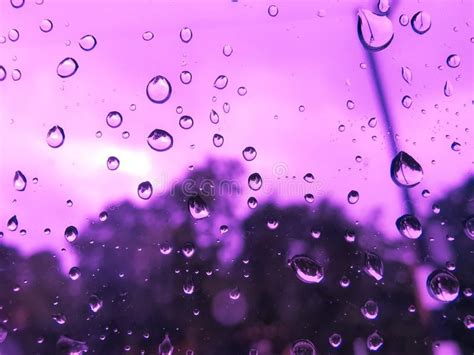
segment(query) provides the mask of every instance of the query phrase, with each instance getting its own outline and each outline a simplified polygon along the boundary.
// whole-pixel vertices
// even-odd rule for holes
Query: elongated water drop
[[[209,217],[210,213],[206,203],[200,196],[196,195],[197,196],[190,197],[188,201],[188,208],[190,212],[192,217],[197,220]]]
[[[450,97],[453,93],[453,87],[450,81],[449,80],[445,82],[444,89],[444,94],[446,97]]]
[[[46,140],[48,145],[53,148],[58,148],[63,145],[65,138],[65,134],[63,128],[57,125],[49,129],[47,133]]]
[[[411,187],[418,185],[422,181],[423,177],[423,170],[420,164],[412,157],[407,153],[403,151],[400,151],[391,162],[391,166],[390,170],[392,179],[396,184],[400,186]]]
[[[18,221],[16,215],[13,215],[7,222],[7,229],[11,231],[15,231],[18,227]]]
[[[147,139],[148,145],[153,149],[160,152],[166,151],[170,149],[173,145],[173,137],[166,131],[159,129],[154,129],[149,135]]]
[[[163,340],[159,345],[158,350],[158,355],[172,355],[174,348],[168,335],[169,334],[165,334],[165,336]]]
[[[305,283],[318,283],[322,281],[324,277],[324,272],[323,267],[311,258],[307,256],[301,255],[295,255],[288,261],[288,265],[291,266],[297,277],[297,278]]]
[[[422,233],[422,227],[420,221],[416,217],[412,215],[407,214],[400,217],[396,220],[396,225],[399,232],[404,236],[410,239],[416,239],[420,237]]]
[[[371,252],[367,252],[365,253],[364,264],[364,271],[365,271],[367,275],[372,276],[375,280],[379,281],[383,278],[384,268],[383,263],[381,259],[377,254]]]
[[[410,68],[405,66],[403,67],[402,68],[402,76],[406,83],[411,84],[412,80],[412,72]]]
[[[68,57],[64,59],[58,64],[57,70],[57,74],[62,78],[67,78],[75,74],[78,70],[79,66],[77,62],[74,58]]]
[[[435,270],[428,276],[427,281],[427,286],[428,292],[432,298],[442,302],[451,302],[455,300],[459,294],[460,285],[458,280],[456,276],[448,271],[444,270]]]
[[[147,96],[153,103],[162,104],[166,102],[170,98],[172,91],[172,87],[170,83],[166,77],[159,75],[157,75],[148,82],[146,90]]]
[[[190,28],[186,27],[185,27],[181,29],[180,34],[180,38],[182,41],[182,42],[186,43],[190,42],[193,36],[192,30]]]
[[[153,193],[153,189],[152,184],[148,181],[146,181],[139,184],[137,190],[138,196],[142,199],[147,200],[151,197]]]
[[[377,51],[382,50],[390,44],[394,36],[392,21],[386,16],[377,15],[366,9],[360,9],[358,13],[358,32],[359,38],[364,47],[368,49]]]
[[[21,171],[16,171],[14,175],[13,183],[14,187],[17,191],[23,191],[26,189],[27,183],[26,177],[24,175]]]
[[[214,124],[220,123],[219,122],[219,117],[218,113],[214,110],[211,110],[209,117],[210,121]]]

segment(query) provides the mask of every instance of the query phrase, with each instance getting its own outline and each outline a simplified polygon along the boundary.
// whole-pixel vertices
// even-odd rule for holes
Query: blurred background
[[[474,281],[473,60],[472,2],[466,1],[225,1],[111,1],[7,0],[0,2],[0,354],[235,354],[453,354],[474,354]]]

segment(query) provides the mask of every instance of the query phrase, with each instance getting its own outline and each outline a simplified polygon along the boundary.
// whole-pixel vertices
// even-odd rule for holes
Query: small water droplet
[[[179,121],[179,126],[184,129],[189,129],[193,127],[194,122],[192,118],[192,117],[185,115],[186,116],[182,116]]]
[[[227,57],[231,56],[232,52],[233,54],[233,49],[231,45],[227,44],[226,43],[223,47],[223,54]]]
[[[18,30],[16,29],[10,29],[8,33],[8,39],[9,37],[10,41],[15,42],[19,39],[20,35]]]
[[[373,118],[370,118],[368,122],[368,126],[371,128],[375,128],[377,124],[377,120],[376,117],[371,117]]]
[[[448,79],[445,83],[444,88],[444,94],[446,97],[450,97],[453,93],[453,87],[450,81]]]
[[[474,215],[469,217],[463,222],[463,229],[466,236],[471,239],[474,240]]]
[[[69,275],[70,279],[74,281],[78,279],[81,275],[81,271],[79,267],[71,267],[69,271]]]
[[[415,239],[419,238],[422,234],[422,227],[420,221],[416,217],[412,215],[407,214],[400,217],[396,220],[396,225],[398,230],[400,234],[410,239]]]
[[[444,302],[450,302],[455,300],[459,294],[460,285],[458,279],[453,274],[448,271],[444,270],[435,270],[428,276],[427,281],[427,286],[428,292],[430,296],[439,301]]]
[[[258,206],[258,202],[256,198],[254,197],[249,197],[247,203],[247,204],[250,209],[254,209]]]
[[[18,221],[16,215],[13,215],[7,222],[7,229],[11,231],[16,231],[18,227]]]
[[[192,30],[190,28],[186,27],[185,27],[181,29],[180,33],[180,37],[182,41],[182,42],[186,43],[190,42],[193,36]]]
[[[216,133],[213,137],[213,143],[215,147],[221,147],[224,143],[224,137],[221,135]]]
[[[347,200],[349,203],[350,204],[356,204],[359,200],[359,195],[358,191],[354,190],[352,190],[348,193]]]
[[[262,187],[263,181],[262,177],[257,173],[252,173],[248,178],[248,185],[251,190],[256,191],[260,189]]]
[[[147,31],[142,34],[142,36],[143,40],[148,41],[152,40],[154,37],[154,33],[150,31]]]
[[[279,11],[278,7],[275,5],[270,5],[268,8],[268,14],[272,17],[274,17],[278,15]]]
[[[223,105],[223,109],[224,113],[229,113],[230,111],[230,104],[227,102],[226,101]]]
[[[418,185],[422,181],[423,177],[423,170],[420,164],[412,157],[408,154],[401,150],[395,157],[392,161],[390,170],[392,179],[397,185],[407,187],[412,187]]]
[[[257,151],[251,146],[249,146],[245,148],[244,149],[242,152],[243,158],[247,161],[252,161],[256,158],[257,154]]]
[[[40,23],[39,27],[42,32],[46,33],[50,32],[53,28],[53,24],[51,20],[47,19],[43,19]]]
[[[24,175],[21,171],[16,171],[14,175],[13,183],[14,187],[17,191],[23,191],[26,189],[27,183],[26,177]]]
[[[118,169],[120,165],[120,163],[119,159],[113,156],[110,156],[107,160],[107,168],[112,171],[114,171]]]
[[[238,95],[243,96],[245,96],[247,94],[247,90],[246,88],[242,86],[243,87],[239,87],[237,91]]]
[[[147,139],[148,145],[153,149],[160,152],[166,151],[170,149],[173,145],[173,137],[167,132],[163,130],[159,129],[154,129],[149,135]]]
[[[336,332],[329,337],[329,341],[330,345],[334,348],[338,348],[341,345],[342,341],[342,336]]]
[[[152,184],[148,181],[144,181],[146,182],[142,182],[138,185],[137,192],[138,196],[142,199],[146,200],[150,199],[153,193],[153,188]]]
[[[413,102],[412,98],[408,95],[405,95],[402,99],[402,103],[403,107],[407,108],[407,109],[411,107]]]
[[[376,302],[372,300],[367,300],[361,308],[361,312],[363,316],[367,319],[372,320],[376,318],[377,318],[379,309],[378,310],[378,306]]]
[[[372,276],[375,280],[379,281],[383,278],[384,268],[383,263],[381,259],[377,254],[369,252],[365,252],[364,265],[364,271],[365,271],[367,275]]]
[[[190,295],[194,293],[195,287],[193,282],[191,278],[188,278],[184,284],[183,285],[183,290],[185,294]]]
[[[405,66],[403,67],[402,68],[402,76],[406,83],[411,84],[412,80],[412,72],[410,68]]]
[[[308,173],[304,175],[303,179],[308,183],[313,183],[315,180],[315,178],[313,174],[312,173]]]
[[[389,11],[390,7],[390,1],[388,0],[379,0],[378,3],[378,8],[381,13],[387,13]]]
[[[409,19],[408,15],[404,14],[402,14],[401,16],[400,14],[399,21],[400,25],[405,26],[407,26],[409,23]]]
[[[366,9],[361,9],[358,13],[358,32],[359,38],[364,47],[371,50],[382,50],[390,44],[394,36],[392,21],[386,16],[377,15]]]
[[[75,59],[70,57],[68,57],[64,59],[58,64],[57,71],[57,75],[61,77],[62,78],[66,78],[70,77],[76,73],[79,67],[79,66]]]
[[[289,260],[288,265],[291,266],[296,275],[298,279],[305,283],[318,283],[322,281],[324,277],[324,272],[323,267],[311,258],[303,255],[296,255]]]
[[[191,72],[187,71],[182,71],[180,74],[180,79],[182,83],[186,85],[191,83],[192,79],[192,75]]]
[[[158,355],[172,355],[174,348],[172,344],[168,335],[169,334],[165,334],[165,336],[163,340],[159,345],[158,350]]]
[[[11,5],[12,7],[17,9],[22,7],[24,5],[25,1],[26,0],[10,0]]]
[[[123,131],[122,134],[122,138],[124,139],[128,139],[130,137],[130,133],[127,131]]]
[[[19,81],[21,79],[22,75],[21,71],[18,69],[14,69],[11,74],[12,79],[15,81]]]
[[[463,320],[463,322],[466,328],[471,330],[474,329],[474,316],[472,315],[466,315]]]
[[[150,100],[155,103],[161,104],[166,102],[170,97],[172,92],[172,88],[170,83],[166,77],[158,75],[151,79],[147,85],[146,90],[147,95]]]
[[[291,351],[291,355],[316,355],[316,350],[314,345],[310,340],[304,339],[303,339],[295,341],[292,345]]]
[[[0,64],[0,81],[2,81],[6,79],[7,75],[6,69],[2,66]]]
[[[110,111],[106,117],[106,122],[108,126],[112,128],[116,128],[120,126],[122,123],[123,119],[121,113],[116,111]]]
[[[79,40],[79,45],[82,49],[86,51],[90,51],[94,49],[96,47],[97,43],[97,42],[96,38],[92,35],[89,34],[84,36]]]
[[[78,341],[64,336],[60,336],[59,340],[57,342],[56,346],[58,350],[58,353],[63,354],[67,354],[82,355],[83,353],[88,351],[88,347],[85,342]]]
[[[239,299],[240,297],[240,289],[237,287],[233,288],[229,293],[229,295],[230,299],[235,300]]]
[[[209,117],[211,122],[214,124],[220,123],[219,122],[219,117],[218,113],[214,110],[211,110]]]
[[[346,103],[346,107],[350,110],[354,109],[355,108],[355,104],[352,100],[348,100]]]
[[[78,229],[74,226],[68,226],[65,230],[64,234],[65,238],[68,242],[74,242],[78,236]]]
[[[267,220],[267,226],[270,230],[274,230],[278,228],[279,224],[279,221],[273,218],[271,218]]]
[[[61,126],[56,125],[49,129],[47,133],[46,140],[48,145],[53,148],[58,148],[63,145],[65,139],[65,135],[64,131]]]
[[[188,206],[189,212],[190,212],[192,217],[197,220],[209,217],[210,213],[206,203],[200,196],[196,195],[189,198],[188,202]]]
[[[431,25],[431,17],[428,13],[423,11],[419,11],[412,17],[411,21],[411,25],[414,31],[419,34],[423,34],[427,32],[430,29]]]
[[[97,313],[103,306],[103,301],[96,295],[91,295],[89,299],[89,306],[92,312]]]
[[[102,223],[103,222],[107,221],[108,217],[108,213],[106,211],[102,211],[99,215],[99,219]]]
[[[375,332],[369,335],[367,339],[367,348],[371,351],[375,351],[379,350],[382,346],[384,341],[382,337],[375,331]]]
[[[304,196],[304,198],[307,203],[311,203],[314,202],[314,195],[310,193],[306,193]]]
[[[52,318],[57,324],[62,325],[66,323],[67,321],[67,319],[65,315],[61,313],[57,313],[52,315]]]
[[[195,252],[195,248],[193,244],[192,243],[188,243],[184,245],[181,250],[183,254],[186,258],[189,258],[193,256]]]
[[[215,80],[214,83],[214,87],[221,90],[225,88],[226,87],[228,83],[228,79],[227,76],[223,75],[219,75]]]
[[[447,65],[452,68],[456,68],[460,66],[461,62],[461,57],[456,54],[451,54],[453,55],[449,55],[446,60]]]

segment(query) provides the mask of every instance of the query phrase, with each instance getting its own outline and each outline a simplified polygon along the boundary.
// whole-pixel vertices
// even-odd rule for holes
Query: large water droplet
[[[452,68],[457,68],[461,63],[461,57],[456,54],[451,54],[453,55],[449,55],[446,60],[447,65]]]
[[[430,29],[431,25],[431,16],[427,13],[423,11],[419,11],[412,17],[411,22],[412,27],[415,32],[419,34],[423,34],[427,32]]]
[[[375,332],[369,335],[367,339],[367,348],[371,351],[375,351],[379,350],[382,346],[384,341],[382,337],[375,331]]]
[[[263,181],[262,177],[257,173],[252,173],[248,178],[248,184],[249,188],[255,191],[259,190],[262,187]]]
[[[435,270],[428,276],[427,281],[427,286],[428,292],[430,296],[439,301],[445,302],[449,302],[454,301],[457,297],[459,293],[460,284],[458,279],[453,274],[448,271],[444,270]]]
[[[65,139],[65,135],[64,131],[61,126],[56,125],[49,129],[47,133],[46,140],[48,145],[53,148],[57,148],[63,145]]]
[[[11,231],[15,231],[18,227],[18,221],[16,215],[13,215],[7,222],[7,229]]]
[[[180,34],[180,39],[185,43],[186,43],[190,42],[193,36],[192,30],[190,28],[186,27],[185,27],[181,29]]]
[[[367,319],[372,320],[378,317],[378,306],[376,302],[372,300],[367,300],[361,308],[361,312],[363,316]]]
[[[400,217],[396,220],[396,225],[399,232],[404,236],[410,239],[416,239],[420,237],[422,233],[422,227],[420,221],[416,217],[412,215],[407,214]]]
[[[65,238],[68,242],[74,242],[76,239],[78,235],[78,229],[74,226],[68,226],[65,230],[64,234]]]
[[[82,355],[83,353],[88,351],[88,347],[85,342],[78,341],[64,336],[61,336],[57,342],[56,346],[60,354],[77,355]]]
[[[95,48],[96,44],[97,46],[97,41],[95,37],[92,35],[89,34],[84,36],[79,40],[79,45],[82,49],[86,51],[90,51]]]
[[[294,342],[291,349],[291,355],[316,355],[316,350],[314,344],[310,341],[306,339],[302,339]]]
[[[189,198],[188,203],[188,208],[193,218],[197,220],[209,217],[210,213],[208,209],[207,205],[203,199],[199,196],[197,195]]]
[[[161,152],[169,150],[173,145],[173,137],[167,132],[163,130],[159,129],[154,129],[149,135],[147,139],[148,145],[153,149]]]
[[[467,237],[473,240],[474,240],[474,216],[470,216],[464,221],[463,226],[464,232]]]
[[[95,313],[96,313],[101,309],[103,305],[103,301],[96,295],[91,295],[89,299],[89,306],[91,310]]]
[[[291,266],[296,275],[298,279],[306,283],[317,283],[321,282],[324,277],[324,272],[323,267],[311,258],[303,255],[296,255],[289,260],[288,265]]]
[[[420,164],[412,157],[404,151],[400,151],[391,162],[391,175],[392,179],[396,184],[400,186],[411,187],[415,186],[421,182],[423,178],[423,170]]]
[[[158,355],[172,355],[174,348],[172,344],[168,335],[169,334],[165,334],[165,336],[163,340],[159,345],[158,350]]]
[[[114,111],[110,111],[106,117],[106,122],[108,126],[112,128],[116,128],[120,126],[122,124],[123,118],[120,112]]]
[[[387,47],[393,39],[394,35],[392,21],[386,16],[377,15],[366,9],[361,9],[358,13],[358,32],[359,38],[364,47],[371,50],[381,50]]]
[[[157,75],[149,81],[147,85],[146,92],[148,97],[152,102],[160,104],[165,103],[170,97],[172,92],[172,88],[170,83],[166,77],[159,75]]]
[[[411,84],[412,80],[412,72],[410,68],[405,66],[403,67],[402,68],[402,76],[406,83]]]
[[[381,259],[377,254],[369,252],[365,252],[364,265],[364,271],[365,271],[367,275],[372,276],[375,280],[379,281],[383,278],[384,268],[383,263]]]
[[[21,171],[16,171],[14,175],[13,183],[14,187],[17,191],[24,191],[27,185],[27,181],[25,176],[24,175]]]
[[[219,75],[214,82],[214,87],[218,89],[223,89],[227,86],[228,82],[228,80],[227,76],[223,75]]]
[[[58,64],[57,71],[57,75],[61,77],[62,78],[67,78],[75,74],[79,67],[78,63],[75,59],[71,57],[68,57],[64,59]]]
[[[153,193],[153,189],[152,184],[148,181],[144,181],[146,182],[141,182],[138,186],[137,190],[138,196],[142,199],[147,200],[151,197]]]
[[[120,165],[120,160],[117,158],[113,156],[112,156],[107,159],[107,168],[112,171],[114,171],[118,169]]]

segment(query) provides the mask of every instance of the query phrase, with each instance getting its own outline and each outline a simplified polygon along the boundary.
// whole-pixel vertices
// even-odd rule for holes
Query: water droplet
[[[119,159],[113,156],[110,156],[107,160],[107,168],[112,171],[114,171],[118,169],[120,165],[120,163]]]
[[[58,324],[62,325],[66,323],[67,321],[67,319],[65,315],[61,313],[56,314],[52,315],[52,319]]]
[[[214,87],[221,90],[225,88],[226,87],[228,83],[228,79],[227,76],[223,75],[219,75],[214,82]]]
[[[378,306],[376,302],[372,300],[367,300],[361,308],[361,312],[363,316],[367,319],[372,320],[378,317]]]
[[[247,204],[250,209],[254,209],[258,206],[258,202],[256,198],[254,197],[249,197],[247,203]]]
[[[383,263],[379,256],[374,253],[369,252],[365,252],[364,265],[364,271],[365,271],[367,275],[372,276],[375,280],[379,281],[383,278],[384,268]]]
[[[243,87],[239,87],[237,91],[238,95],[243,96],[245,96],[247,94],[247,90],[246,88],[242,86]]]
[[[251,146],[249,146],[245,148],[244,149],[242,152],[243,158],[247,161],[252,161],[256,158],[257,154],[257,151]]]
[[[313,174],[312,173],[308,173],[304,175],[303,179],[308,183],[313,183],[315,180],[315,178]]]
[[[347,199],[350,205],[351,204],[356,204],[359,200],[359,195],[358,191],[354,190],[351,190],[348,194]]]
[[[445,83],[444,88],[444,94],[446,97],[450,97],[452,95],[453,91],[453,87],[450,81],[448,79]]]
[[[51,20],[47,19],[43,19],[40,23],[39,27],[42,32],[46,33],[50,32],[53,28],[53,24]]]
[[[16,215],[13,215],[7,222],[7,229],[11,231],[16,231],[18,227],[18,221]]]
[[[407,26],[409,23],[409,19],[408,15],[404,14],[402,14],[401,16],[400,14],[399,21],[400,25],[405,26]]]
[[[75,59],[70,57],[68,57],[64,59],[58,64],[57,71],[57,75],[61,77],[62,78],[67,78],[75,74],[79,67],[79,66]]]
[[[352,100],[348,100],[346,103],[346,107],[350,110],[354,109],[355,108],[355,104]]]
[[[355,232],[351,230],[347,230],[344,235],[345,240],[350,243],[351,243],[355,242],[356,236]]]
[[[304,198],[307,203],[312,203],[314,200],[314,195],[310,193],[308,193],[304,195]]]
[[[2,66],[0,64],[0,81],[2,81],[6,79],[7,74],[6,69]]]
[[[147,200],[151,197],[153,193],[153,189],[152,184],[148,181],[144,181],[146,182],[142,182],[138,185],[137,192],[138,196],[142,199]]]
[[[192,243],[188,243],[184,245],[181,250],[182,252],[185,257],[189,258],[193,256],[195,252],[195,248],[193,244]]]
[[[309,257],[302,255],[296,255],[289,260],[288,265],[291,266],[296,275],[298,279],[305,283],[318,283],[322,281],[324,277],[324,271],[322,266],[315,261]]]
[[[89,34],[84,36],[79,40],[79,45],[82,49],[86,51],[90,51],[94,49],[96,46],[97,42],[96,38],[92,35]]]
[[[451,149],[456,152],[459,152],[461,149],[461,144],[457,142],[453,142],[451,145]]]
[[[143,40],[148,41],[152,40],[154,37],[154,36],[153,32],[149,31],[147,31],[142,34],[142,36]]]
[[[454,68],[458,68],[461,63],[461,58],[457,54],[453,54],[448,56],[446,62],[449,67]]]
[[[213,137],[213,143],[215,147],[221,147],[224,143],[224,137],[221,135],[216,133]]]
[[[233,53],[233,49],[230,44],[225,44],[223,47],[223,54],[227,57],[228,57]]]
[[[454,301],[457,297],[459,293],[460,286],[459,281],[453,274],[448,271],[444,270],[435,270],[428,276],[427,281],[427,286],[428,292],[430,296],[439,301],[444,302],[449,302]]]
[[[160,246],[160,252],[164,255],[169,255],[172,251],[173,249],[169,244],[165,243]]]
[[[81,271],[79,267],[71,267],[69,271],[69,275],[70,279],[74,281],[78,279],[81,275]]]
[[[154,129],[149,135],[147,139],[148,145],[153,149],[160,152],[166,151],[170,149],[173,145],[173,137],[167,132],[163,130],[159,129]]]
[[[375,351],[379,350],[382,346],[384,341],[382,337],[375,331],[375,332],[369,335],[367,339],[367,348],[371,351]]]
[[[329,337],[329,341],[330,345],[334,348],[336,348],[340,346],[342,342],[342,336],[336,332]]]
[[[187,84],[191,83],[192,79],[192,75],[191,72],[187,71],[182,71],[180,74],[180,79],[183,84],[187,85]]]
[[[291,351],[291,355],[316,355],[316,350],[314,344],[310,341],[306,339],[296,340],[292,345]]]
[[[420,221],[416,217],[412,215],[407,214],[402,216],[397,219],[396,224],[398,231],[404,236],[410,239],[416,239],[420,237],[422,233],[422,227]]]
[[[413,313],[417,310],[416,309],[415,305],[411,305],[408,307],[408,311],[411,313]]]
[[[124,139],[128,139],[130,137],[130,133],[127,131],[123,131],[122,134],[122,138]]]
[[[19,39],[20,35],[18,30],[16,29],[10,29],[8,33],[8,39],[9,37],[10,41],[15,42]]]
[[[388,0],[379,0],[378,4],[378,8],[381,13],[385,13],[389,11],[390,7],[390,1]]]
[[[190,295],[194,293],[195,287],[193,282],[191,278],[188,278],[184,284],[183,285],[183,290],[185,294]]]
[[[65,135],[64,131],[60,126],[56,125],[57,126],[54,126],[48,130],[46,140],[48,145],[53,148],[57,148],[63,145],[65,139]]]
[[[275,5],[270,5],[268,8],[268,14],[272,17],[274,17],[278,15],[279,10],[277,6]]]
[[[267,220],[267,226],[270,230],[274,230],[278,228],[279,224],[279,221],[273,218],[271,218]]]
[[[211,122],[214,124],[220,123],[219,122],[219,117],[218,113],[214,110],[211,110],[209,117]]]
[[[229,293],[229,295],[230,299],[235,300],[239,299],[240,297],[240,289],[237,287],[233,288]]]
[[[412,80],[412,72],[410,68],[405,66],[403,67],[402,68],[402,76],[406,83],[411,84]]]
[[[382,50],[390,44],[394,37],[392,21],[388,17],[377,15],[366,9],[361,9],[358,13],[358,34],[361,42],[365,48],[373,50]]]
[[[248,185],[251,190],[255,191],[259,190],[262,186],[263,182],[262,177],[257,173],[252,173],[248,178]]]
[[[20,8],[24,5],[25,1],[26,0],[10,0],[10,2],[13,8]]]
[[[83,353],[88,351],[88,347],[85,342],[78,341],[61,335],[56,345],[57,348],[60,354],[77,355],[82,355]]]
[[[99,215],[99,219],[102,223],[103,222],[107,221],[108,217],[108,213],[106,211],[102,211]]]
[[[227,102],[226,101],[223,105],[223,109],[224,113],[229,113],[230,111],[230,104]]]
[[[101,131],[97,131],[95,135],[97,138],[101,138],[102,136],[102,132]]]
[[[66,201],[67,208],[68,207],[72,207],[73,205],[73,201],[69,199],[69,200]]]
[[[27,185],[27,181],[25,176],[24,175],[21,171],[16,171],[14,175],[13,183],[14,187],[17,191],[24,191]]]
[[[0,326],[0,344],[2,344],[6,339],[8,335],[8,332],[4,327]]]
[[[186,43],[190,42],[193,36],[192,30],[190,28],[186,27],[185,27],[181,29],[180,33],[180,37],[182,41],[182,42]]]
[[[165,103],[170,97],[172,92],[172,88],[170,83],[166,77],[159,75],[157,75],[149,81],[147,85],[146,92],[148,97],[152,102],[160,104]]]
[[[407,95],[406,95],[402,98],[402,102],[401,100],[403,107],[404,107],[408,109],[409,108],[412,106],[413,101],[411,97]]]
[[[431,16],[427,13],[423,11],[419,11],[412,17],[411,21],[411,25],[414,31],[419,34],[423,34],[427,32],[430,29],[431,25]]]
[[[96,313],[101,309],[103,305],[103,301],[96,295],[91,295],[89,299],[89,306],[92,312]]]
[[[194,122],[192,118],[192,117],[185,115],[180,118],[179,123],[180,127],[184,129],[189,129],[193,127]]]
[[[78,236],[78,229],[74,226],[68,226],[65,230],[64,234],[65,238],[68,242],[74,242]]]
[[[108,126],[112,128],[116,128],[120,126],[121,125],[123,120],[122,116],[119,112],[115,111],[110,111],[106,117],[106,122]]]
[[[200,196],[196,195],[197,196],[190,197],[188,201],[188,208],[193,218],[197,220],[209,217],[210,216],[210,212],[209,211],[206,203]]]
[[[411,187],[415,186],[421,182],[423,178],[423,170],[420,164],[412,157],[408,154],[401,150],[395,157],[392,161],[390,170],[392,179],[396,184],[400,186]]]
[[[12,79],[15,81],[19,81],[21,79],[22,75],[21,71],[18,69],[14,69],[11,74]]]
[[[311,231],[311,236],[316,239],[319,239],[321,235],[321,230],[316,228],[312,228]]]
[[[471,239],[474,240],[474,215],[469,217],[464,221],[463,225],[463,229],[466,236]]]
[[[375,128],[377,124],[377,120],[376,117],[372,117],[368,122],[368,126],[371,128]]]
[[[470,315],[466,315],[463,320],[463,322],[466,328],[469,329],[474,329],[474,316]]]
[[[159,345],[158,350],[158,355],[172,355],[174,348],[172,344],[168,335],[169,334],[165,334],[165,336],[163,340]]]

